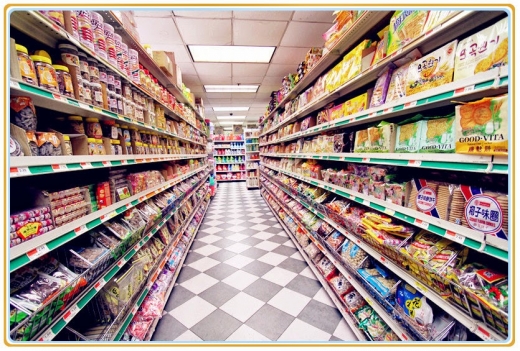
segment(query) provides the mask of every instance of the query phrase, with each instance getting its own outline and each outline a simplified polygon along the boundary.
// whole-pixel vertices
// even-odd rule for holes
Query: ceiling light
[[[188,45],[188,48],[193,58],[194,62],[226,62],[249,63],[269,63],[276,47],[245,46],[215,46],[193,45]]]
[[[231,131],[234,129],[231,127],[227,127],[222,129],[225,131]]]
[[[216,116],[217,119],[222,120],[241,120],[245,119],[245,116]]]
[[[219,121],[218,124],[221,125],[241,125],[244,123],[229,121]]]
[[[249,107],[213,107],[213,110],[217,112],[226,111],[248,111],[249,109]]]
[[[226,92],[226,93],[241,92],[256,93],[259,87],[259,85],[204,85],[205,90],[207,93]]]

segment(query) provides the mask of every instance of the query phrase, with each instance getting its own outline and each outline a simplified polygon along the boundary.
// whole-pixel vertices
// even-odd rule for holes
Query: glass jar
[[[116,93],[115,95],[117,103],[117,113],[121,115],[124,115],[124,104],[123,99],[121,95]]]
[[[80,42],[88,48],[94,51],[93,34],[91,24],[91,12],[86,10],[76,10],[76,14],[78,22],[78,30]]]
[[[143,108],[141,106],[137,105],[136,106],[134,113],[135,111],[135,118],[137,121],[144,122],[144,115]]]
[[[114,72],[111,70],[107,68],[106,70],[107,78],[107,88],[109,91],[113,91],[115,94],[115,79]]]
[[[101,14],[96,12],[91,12],[91,24],[93,36],[94,48],[95,53],[99,56],[106,60],[107,59],[107,55],[106,40],[104,31],[103,26],[104,20]]]
[[[88,137],[92,138],[101,139],[103,136],[102,129],[98,118],[86,118],[85,123],[86,121],[86,133]]]
[[[140,100],[138,95],[138,91],[137,88],[136,88],[132,86],[131,89],[133,103],[134,101],[137,104],[139,104]]]
[[[103,140],[101,139],[95,139],[96,141],[97,151],[97,155],[106,155],[106,151],[104,146],[103,144]]]
[[[115,90],[116,94],[122,95],[122,86],[121,77],[119,75],[115,74],[114,75],[114,82]]]
[[[92,103],[94,106],[103,107],[103,99],[102,88],[100,83],[96,83],[92,82],[90,83],[91,89],[92,99]]]
[[[122,82],[122,94],[125,99],[132,99],[132,95],[131,86],[128,82]]]
[[[122,155],[123,153],[122,148],[120,144],[120,140],[111,139],[111,147],[112,155]]]
[[[127,155],[131,155],[133,154],[132,145],[131,147],[131,142],[125,142],[125,147],[126,153]]]
[[[115,92],[111,91],[108,91],[109,110],[112,112],[117,113],[118,111],[117,104],[117,100]]]
[[[66,64],[69,65],[76,67],[80,67],[79,56],[78,57],[79,53],[78,50],[74,45],[68,44],[63,43],[58,45],[58,48],[60,51],[61,60]]]
[[[106,66],[101,63],[98,64],[99,75],[99,79],[101,83],[109,84],[108,83],[107,70]]]
[[[129,127],[125,125],[121,125],[122,133],[123,138],[124,136],[125,142],[129,142],[131,141],[130,130],[129,132]]]
[[[98,150],[97,147],[96,139],[94,138],[89,138],[87,139],[89,155],[96,155],[98,154],[97,151]]]
[[[157,148],[157,154],[159,155],[163,155],[165,154],[164,149],[162,145],[158,145]]]
[[[138,128],[134,126],[129,126],[131,127],[128,127],[130,135],[131,141],[138,142],[142,142],[141,135],[138,130]]]
[[[84,97],[84,101],[89,104],[93,104],[92,97],[90,81],[85,79],[83,79],[82,82]]]
[[[29,55],[28,56],[28,51],[26,47],[22,46],[23,45],[15,44],[18,58],[18,62],[22,80],[26,83],[37,86],[38,84],[35,67],[33,61]]]
[[[68,130],[70,134],[85,134],[85,130],[83,122],[83,117],[79,116],[69,116],[68,119],[68,126],[69,126]]]
[[[58,82],[58,87],[61,94],[68,97],[74,97],[74,92],[72,80],[68,67],[60,65],[53,65],[54,69],[55,69]]]
[[[89,64],[86,53],[80,52],[78,53],[80,68],[80,70],[82,78],[83,79],[90,81],[90,75]]]
[[[31,58],[34,64],[40,88],[41,87],[50,90],[54,92],[59,93],[58,83],[55,70],[51,63],[50,59],[44,56],[32,55]]]
[[[104,120],[102,124],[103,134],[105,136],[111,139],[118,139],[117,129],[116,124],[114,120]]]
[[[73,155],[72,145],[71,144],[70,137],[67,135],[63,135],[63,143],[65,151],[66,152],[62,155],[69,156]]]
[[[90,81],[93,83],[99,83],[100,81],[99,71],[98,64],[97,60],[89,57],[90,58],[87,58],[89,73],[90,77]]]
[[[123,105],[124,115],[128,117],[133,119],[133,112],[130,100],[127,100],[129,99],[123,97]]]
[[[146,143],[141,144],[143,145],[143,153],[146,154],[150,154],[150,152],[149,145]]]

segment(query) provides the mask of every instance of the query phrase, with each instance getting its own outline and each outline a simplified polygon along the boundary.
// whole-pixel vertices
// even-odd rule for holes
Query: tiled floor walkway
[[[188,255],[176,285],[166,306],[164,315],[158,325],[152,340],[158,341],[320,341],[357,340],[304,260],[267,206],[257,190],[247,190],[244,182],[220,183],[216,196],[212,201],[205,219]]]

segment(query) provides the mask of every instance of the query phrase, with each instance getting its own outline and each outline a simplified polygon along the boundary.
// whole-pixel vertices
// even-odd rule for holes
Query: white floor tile
[[[208,245],[204,246],[193,251],[195,252],[205,256],[208,256],[222,249],[219,249],[221,248],[211,245]]]
[[[254,219],[250,219],[249,222],[251,222],[259,224],[266,221],[265,219],[259,218],[252,218]]]
[[[293,279],[297,276],[297,274],[287,270],[278,267],[274,267],[274,268],[261,277],[263,278],[281,286],[285,286],[286,285]]]
[[[177,319],[181,323],[188,328],[191,328],[214,311],[217,309],[217,308],[197,295],[183,304],[171,311],[170,310],[170,315]]]
[[[214,242],[218,241],[222,239],[222,237],[215,235],[208,235],[202,238],[196,240],[198,240],[205,243],[210,244]]]
[[[211,228],[202,229],[201,231],[209,234],[213,234],[221,232],[223,229],[216,227],[209,227]]]
[[[251,247],[251,246],[244,244],[238,243],[236,243],[224,249],[236,253],[240,253],[246,250]]]
[[[251,229],[263,231],[262,230],[269,228],[269,226],[261,224],[257,224],[257,225],[250,227]]]
[[[180,285],[189,290],[195,294],[199,294],[214,285],[219,281],[206,274],[202,273],[182,283]]]
[[[244,223],[245,221],[241,219],[234,219],[230,221],[228,221],[226,222],[234,225],[238,225]]]
[[[278,341],[329,341],[331,335],[313,326],[298,319],[295,319],[284,332],[279,338]]]
[[[231,231],[237,233],[243,232],[245,230],[249,228],[242,226],[235,225],[237,226],[233,226],[226,229],[227,231]]]
[[[219,264],[220,262],[211,258],[207,257],[205,257],[201,259],[188,265],[190,267],[200,271],[203,272]]]
[[[286,256],[271,252],[270,252],[257,259],[259,261],[275,266],[279,265],[281,263],[287,259],[287,256]]]
[[[295,317],[297,317],[300,313],[306,306],[311,300],[311,298],[299,293],[289,289],[284,288],[268,301],[268,304],[285,312]]]
[[[348,325],[344,319],[342,319],[333,334],[333,335],[338,338],[345,341],[356,341],[357,337],[356,336],[352,330]]]
[[[296,247],[292,241],[293,240],[289,240],[284,243],[282,245],[293,248],[297,248]]]
[[[274,236],[275,235],[267,232],[260,232],[258,233],[253,235],[252,237],[257,238],[262,240],[266,240]]]
[[[237,242],[238,242],[244,239],[248,238],[248,236],[247,235],[236,233],[238,234],[234,234],[227,237],[227,239]]]
[[[208,215],[207,218],[210,219],[215,220],[219,219],[224,218],[224,216],[220,214],[210,214],[212,215]]]
[[[258,279],[260,279],[259,278],[251,274],[244,271],[239,270],[221,281],[239,290],[243,290]]]
[[[214,219],[214,220],[209,221],[204,224],[206,224],[212,226],[217,226],[224,223],[224,222]]]
[[[259,333],[253,329],[244,324],[243,325],[239,327],[236,331],[227,338],[226,341],[240,341],[244,342],[265,341],[271,341],[270,339]]]
[[[255,247],[266,251],[271,251],[275,249],[281,245],[279,244],[274,242],[268,241],[263,241],[263,242],[256,244]]]
[[[289,257],[300,260],[301,261],[305,261],[305,260],[301,255],[299,251],[295,252],[292,256]]]
[[[309,267],[305,267],[300,274],[308,278],[312,279],[317,280],[317,278],[315,274],[313,272]]]
[[[235,296],[228,301],[220,307],[223,311],[234,317],[243,323],[244,323],[255,313],[264,305],[264,302],[249,295],[243,292],[241,292]]]
[[[199,338],[199,337],[189,330],[188,330],[185,332],[177,338],[176,337],[175,341],[203,341],[203,340]]]
[[[323,288],[320,288],[313,298],[315,300],[330,306],[332,307],[336,307],[335,305],[327,293]]]
[[[252,262],[254,261],[254,259],[244,256],[240,255],[236,255],[225,261],[225,263],[236,268],[240,269]]]

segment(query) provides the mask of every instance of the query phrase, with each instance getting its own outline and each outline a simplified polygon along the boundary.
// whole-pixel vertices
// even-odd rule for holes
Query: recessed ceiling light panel
[[[205,91],[208,93],[215,93],[219,92],[230,93],[237,93],[241,92],[250,93],[256,93],[259,87],[259,85],[204,85]]]
[[[213,109],[215,112],[230,111],[248,111],[249,109],[249,107],[213,107]]]
[[[194,45],[188,45],[188,48],[192,56],[194,62],[224,62],[247,63],[269,63],[276,47],[246,46],[216,46]]]

